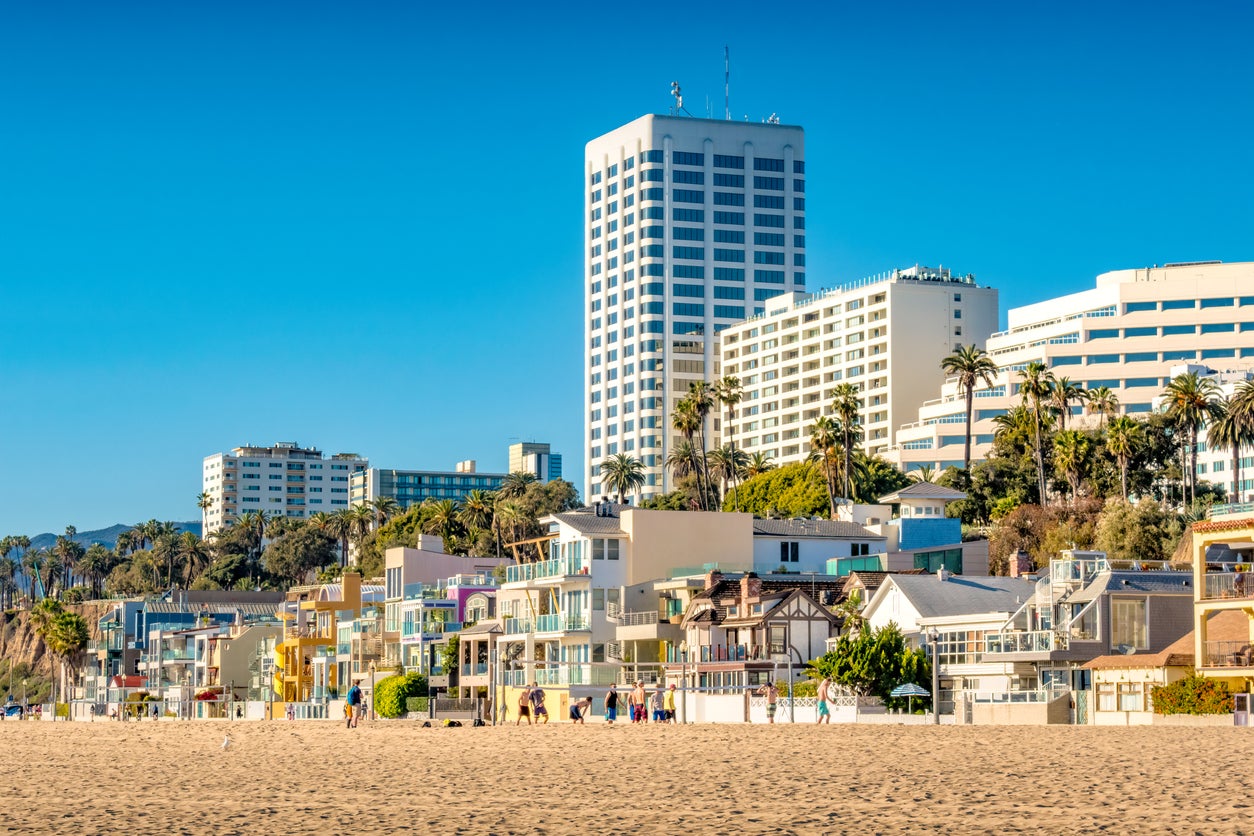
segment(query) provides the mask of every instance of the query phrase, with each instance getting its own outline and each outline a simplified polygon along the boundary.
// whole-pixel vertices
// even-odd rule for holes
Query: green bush
[[[1222,682],[1197,676],[1191,676],[1166,686],[1154,686],[1151,692],[1151,697],[1154,713],[1164,715],[1178,714],[1195,715],[1217,715],[1233,713],[1233,700],[1226,684]]]
[[[374,689],[374,710],[380,716],[386,718],[396,718],[402,716],[407,709],[407,700],[411,697],[425,696],[427,691],[427,680],[423,675],[415,673],[388,677],[378,682]]]
[[[410,713],[415,713],[424,714],[428,712],[428,707],[429,701],[427,697],[408,697],[406,700],[406,711]]]

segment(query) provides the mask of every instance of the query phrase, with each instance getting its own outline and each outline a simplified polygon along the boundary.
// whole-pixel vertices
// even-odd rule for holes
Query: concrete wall
[[[668,576],[674,568],[696,566],[710,562],[734,562],[749,563],[752,558],[752,515],[746,513],[657,511],[632,508],[621,511],[620,527],[629,537],[629,559],[622,585],[630,585]]]
[[[497,565],[512,565],[514,561],[510,558],[480,557],[468,557],[446,554],[442,552],[404,547],[387,549],[385,559],[387,568],[403,567],[403,584],[421,583],[432,584],[457,574],[491,573]]]
[[[975,703],[972,708],[972,725],[1064,725],[1070,723],[1070,696],[1065,694],[1047,703]]]

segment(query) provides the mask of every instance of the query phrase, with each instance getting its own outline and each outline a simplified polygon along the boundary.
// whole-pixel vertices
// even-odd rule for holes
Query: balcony
[[[1055,651],[1061,651],[1069,649],[1069,638],[1067,634],[1050,631],[1013,631],[993,634],[985,637],[985,654],[1049,654]]]
[[[533,632],[533,622],[529,619],[523,619],[507,617],[503,619],[503,635],[518,635],[527,634]]]
[[[1247,668],[1254,667],[1254,652],[1249,641],[1209,641],[1205,643],[1203,651],[1204,667],[1211,668]]]
[[[565,557],[506,567],[506,583],[512,583],[584,575],[589,574],[591,562],[589,558],[582,557]]]
[[[464,664],[460,665],[460,676],[464,678],[474,676],[486,676],[488,673],[488,662],[480,662],[473,664]]]
[[[437,640],[444,635],[459,632],[462,627],[461,622],[447,622],[429,621],[427,622],[403,622],[401,626],[401,636],[402,640],[408,639],[412,641],[421,636],[423,640]]]
[[[1206,574],[1203,595],[1203,599],[1247,599],[1254,598],[1254,578],[1250,577],[1249,573],[1239,572],[1216,572]]]
[[[579,616],[558,613],[538,616],[535,622],[535,633],[545,633],[575,631],[585,631],[590,629],[587,619]]]
[[[682,664],[754,661],[771,661],[769,648],[759,645],[736,644],[738,645],[707,645],[694,648],[688,648],[686,653],[675,646],[668,647],[665,662],[669,664]]]
[[[193,651],[185,650],[162,650],[160,659],[164,662],[194,662],[196,659],[196,655]]]

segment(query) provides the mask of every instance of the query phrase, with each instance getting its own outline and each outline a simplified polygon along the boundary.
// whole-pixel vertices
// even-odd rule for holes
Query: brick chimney
[[[754,572],[749,572],[741,578],[740,585],[742,602],[746,605],[759,602],[761,597],[762,585],[761,579]]]
[[[712,588],[722,581],[724,576],[716,569],[711,571],[705,576],[704,589],[708,590]]]
[[[1034,569],[1032,560],[1027,551],[1019,550],[1008,558],[1008,576],[1015,578],[1032,573]]]

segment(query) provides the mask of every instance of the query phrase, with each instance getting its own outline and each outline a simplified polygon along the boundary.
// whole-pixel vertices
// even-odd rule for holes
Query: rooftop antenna
[[[729,91],[729,46],[725,45],[725,120],[730,122]]]
[[[671,87],[671,95],[676,99],[675,111],[677,114],[681,112],[690,116],[692,115],[684,108],[682,91],[678,82],[673,80]]]

